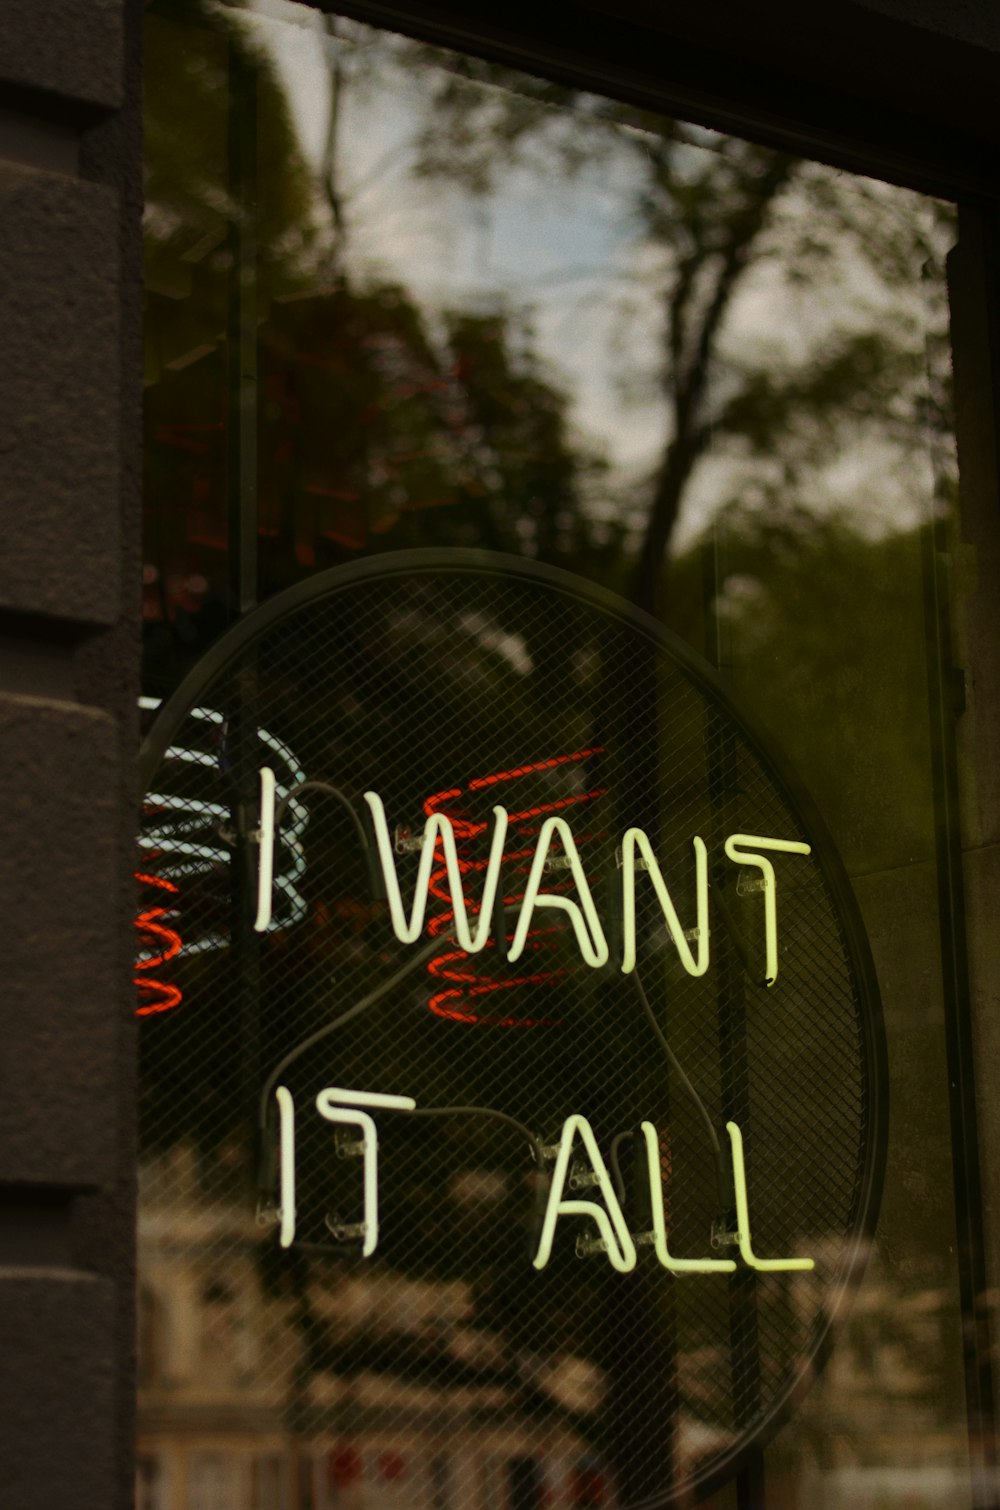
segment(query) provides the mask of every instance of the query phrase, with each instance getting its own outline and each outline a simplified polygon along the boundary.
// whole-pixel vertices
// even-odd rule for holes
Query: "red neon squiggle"
[[[155,981],[146,982],[136,981],[139,990],[157,993],[152,1001],[136,1008],[136,1016],[154,1015],[168,1011],[179,1005],[182,1000],[182,992],[178,987]]]
[[[181,950],[181,940],[176,931],[157,922],[158,918],[170,916],[170,911],[165,908],[151,908],[139,914],[136,920],[136,926],[147,935],[163,942],[164,947],[161,953],[144,960],[137,965],[136,969],[156,968],[176,956]]]
[[[172,916],[172,909],[155,905],[138,912],[134,925],[139,935],[141,948],[155,951],[136,961],[134,981],[140,1001],[135,1014],[141,1016],[153,1015],[168,1011],[180,1004],[183,995],[179,987],[147,976],[146,972],[157,969],[178,955],[182,947],[182,940],[177,930],[161,921]],[[139,883],[176,895],[180,888],[164,877],[137,871],[134,877]]]
[[[564,977],[568,972],[564,969],[553,971],[542,971],[532,975],[524,975],[501,981],[484,980],[473,971],[461,971],[449,967],[451,962],[457,960],[469,960],[470,956],[460,949],[437,957],[428,964],[428,972],[438,977],[460,983],[470,982],[476,986],[475,994],[481,994],[487,990],[506,989],[517,986],[545,984],[557,978]]]
[[[594,800],[606,794],[606,788],[598,788],[587,793],[537,806],[518,812],[509,814],[509,822],[514,823],[530,819],[543,814],[556,812],[575,805]]]
[[[434,1015],[462,1023],[512,1027],[555,1026],[553,1019],[485,1016],[471,1007],[472,1002],[496,997],[496,993],[520,987],[549,987],[566,978],[566,968],[545,968],[542,956],[556,950],[559,926],[534,928],[528,935],[528,948],[537,967],[516,976],[501,977],[492,973],[499,962],[496,942],[493,938],[475,959],[460,948],[450,947],[428,963],[428,973],[437,980],[453,982],[451,988],[431,994],[428,1005]],[[602,745],[522,765],[471,780],[466,787],[451,787],[429,795],[422,804],[425,819],[440,813],[449,818],[455,838],[459,873],[463,883],[468,875],[487,871],[489,860],[471,853],[473,843],[488,832],[490,823],[472,818],[461,802],[464,797],[605,753]],[[502,855],[509,882],[527,875],[535,850],[528,841],[541,830],[535,819],[590,804],[606,793],[606,787],[595,787],[585,792],[524,808],[507,815],[514,846]],[[455,917],[443,848],[439,840],[428,887],[429,895],[439,904],[428,920],[427,931],[433,937],[447,932]],[[507,909],[523,901],[525,880],[504,891],[504,905]],[[573,889],[571,879],[552,883],[547,892],[555,895]],[[482,910],[479,902],[468,903],[473,917]]]
[[[450,1001],[464,1002],[468,997],[482,997],[523,984],[522,980],[488,981],[475,986],[470,990],[453,990],[439,993],[431,999],[430,1005],[435,1014],[450,1019],[474,1024],[507,1027],[548,1027],[561,1025],[561,1020],[544,1018],[524,1018],[510,1017],[484,1019],[475,1013],[465,1012],[444,1005]]]
[[[518,778],[589,758],[595,755],[604,753],[604,747],[599,746],[570,754],[552,758],[473,780],[469,784],[469,791],[479,790],[500,782]]]

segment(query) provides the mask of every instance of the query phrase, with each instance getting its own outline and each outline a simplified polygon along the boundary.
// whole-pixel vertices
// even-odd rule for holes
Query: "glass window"
[[[252,1489],[251,1510],[288,1510],[288,1481],[289,1475],[287,1459],[274,1453],[255,1458],[252,1465]]]
[[[164,1477],[161,1463],[157,1458],[140,1453],[137,1459],[136,1470],[136,1502],[137,1510],[163,1510],[165,1499],[163,1492]]]
[[[191,1457],[188,1464],[188,1502],[194,1510],[236,1510],[239,1502],[240,1471],[241,1465],[239,1458],[229,1455],[200,1453]]]
[[[137,969],[143,1052],[141,1262],[190,1296],[171,1313],[172,1346],[215,1353],[212,1398],[182,1371],[139,1399],[146,1441],[172,1406],[194,1434],[222,1397],[246,1453],[265,1424],[282,1443],[257,1463],[251,1504],[460,1504],[473,1510],[649,1505],[683,1483],[720,1508],[972,1504],[980,1438],[974,1254],[955,1235],[965,1093],[952,1084],[961,1052],[963,921],[955,874],[955,677],[950,620],[956,507],[945,261],[956,235],[952,207],[924,196],[286,1],[154,0],[147,8],[145,707],[150,717],[188,676],[200,690],[147,771]],[[353,827],[378,828],[368,789],[385,799],[387,853],[411,906],[425,817],[449,819],[464,883],[487,877],[491,802],[521,827],[520,879],[491,922],[505,957],[444,949],[348,1042],[315,1037],[412,957],[372,902]],[[616,966],[628,941],[627,885],[643,898],[632,938],[671,1069],[638,1007],[586,972],[585,1035],[564,1035],[567,992],[603,939]],[[364,1121],[363,1103],[314,1105],[324,1085],[411,1097],[424,1109],[484,1102],[529,1127],[542,1168],[494,1120]],[[401,577],[400,552],[461,548],[507,559],[489,590]],[[256,932],[261,765],[279,787],[273,911]],[[555,1214],[550,1264],[539,1266],[542,1219],[570,1114],[593,1117],[596,1153],[578,1135],[564,1169],[569,1210]],[[316,1040],[287,1080],[299,1181],[293,1222],[273,1067]],[[231,655],[223,635],[289,591],[287,616]],[[428,895],[429,926],[448,940],[455,913],[441,850]],[[733,1268],[664,1272],[655,1192],[678,1255]],[[814,1269],[751,1270],[748,1217],[770,1258],[808,1255]],[[205,1498],[243,1510],[221,1460],[204,1458]],[[307,595],[338,568],[349,616]],[[379,1152],[378,1246],[361,1174]],[[253,1128],[262,1088],[272,1096],[263,1151]],[[707,834],[703,916],[695,834]],[[550,898],[546,912],[523,905],[532,883]],[[530,969],[514,972],[518,918]],[[739,1208],[741,1126],[749,1207]],[[390,750],[393,781],[368,756]],[[656,1075],[671,1086],[641,1110]]]

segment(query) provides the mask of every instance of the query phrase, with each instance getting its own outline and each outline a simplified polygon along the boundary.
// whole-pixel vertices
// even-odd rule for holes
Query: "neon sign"
[[[604,1252],[617,1273],[630,1273],[637,1264],[636,1242],[651,1244],[662,1267],[672,1274],[732,1273],[738,1265],[730,1258],[679,1258],[670,1253],[655,1125],[643,1119],[639,1131],[645,1143],[652,1231],[632,1236],[592,1127],[585,1116],[573,1113],[563,1123],[533,1265],[541,1271],[550,1261],[560,1216],[585,1216],[596,1225],[598,1238],[584,1243],[583,1252]],[[363,794],[370,813],[392,931],[399,942],[409,946],[421,939],[435,880],[446,880],[451,934],[465,956],[481,953],[491,942],[511,814],[500,804],[492,808],[493,828],[480,899],[467,897],[464,878],[471,866],[460,859],[454,822],[441,810],[428,813],[421,836],[412,904],[407,914],[384,803],[371,789]],[[596,970],[609,965],[610,949],[572,829],[564,817],[552,813],[541,823],[507,959],[513,965],[522,957],[536,911],[549,907],[568,918],[583,965]],[[693,836],[697,922],[686,931],[647,834],[635,826],[626,829],[619,851],[622,884],[622,974],[636,971],[636,894],[638,869],[648,874],[669,936],[685,971],[692,977],[704,976],[710,965],[708,849],[701,836]],[[328,1122],[360,1129],[363,1167],[363,1221],[339,1228],[340,1237],[362,1237],[362,1257],[374,1255],[379,1237],[378,1136],[371,1110],[415,1111],[417,1102],[411,1097],[329,1087],[318,1094],[315,1108]],[[765,985],[772,988],[778,979],[777,879],[773,863],[762,852],[809,856],[809,843],[735,832],[724,841],[724,853],[733,864],[759,869],[764,900]],[[812,1271],[814,1260],[802,1257],[760,1259],[752,1249],[743,1135],[737,1123],[727,1121],[737,1226],[733,1239],[746,1268],[763,1272]],[[278,1214],[281,1247],[291,1247],[296,1229],[295,1110],[291,1091],[281,1084],[274,1089],[279,1112],[281,1194]],[[257,932],[270,928],[276,819],[274,772],[266,766],[260,770],[260,804]],[[576,1141],[582,1146],[603,1202],[564,1195]],[[568,872],[579,899],[541,888],[557,842],[562,869]]]
[[[815,1351],[861,1270],[879,1198],[885,1107],[878,995],[861,921],[834,845],[795,776],[707,665],[667,633],[590,585],[529,564],[440,552],[339,568],[270,601],[224,639],[151,730],[145,754],[142,873],[168,882],[142,894],[151,929],[139,938],[149,1006],[174,982],[185,998],[175,1025],[147,1017],[150,1146],[198,1135],[209,1146],[229,1129],[275,1254],[321,1290],[351,1271],[378,1302],[399,1283],[458,1284],[473,1328],[491,1328],[509,1360],[541,1353],[581,1358],[623,1419],[646,1422],[615,1446],[615,1481],[674,1405],[679,1371],[720,1442],[691,1475],[699,1484],[736,1457],[815,1370]],[[423,1365],[379,1341],[378,1362],[407,1382]],[[200,1076],[209,1094],[179,1113],[173,1087]],[[491,650],[501,633],[524,647],[516,662]],[[205,1174],[231,1204],[232,1167]],[[260,782],[236,801],[234,771]],[[459,1378],[442,1343],[440,1380]],[[351,1356],[369,1366],[366,1335]],[[596,1414],[574,1422],[587,1441]],[[531,1420],[530,1390],[516,1408]]]
[[[182,991],[177,985],[159,980],[149,973],[176,957],[182,950],[182,939],[176,928],[170,926],[174,910],[168,906],[150,906],[142,909],[134,920],[141,942],[135,965],[134,983],[140,1001],[135,1013],[140,1016],[154,1015],[172,1009],[182,1001]],[[179,888],[164,876],[136,870],[135,879],[142,886],[147,886],[170,897],[176,896]]]
[[[231,819],[230,807],[210,797],[196,796],[189,786],[192,771],[208,784],[225,765],[227,726],[223,714],[212,708],[196,706],[188,714],[193,727],[187,743],[171,743],[164,752],[163,767],[156,789],[145,793],[145,821],[138,841],[146,862],[137,880],[170,893],[174,907],[156,913],[149,908],[135,920],[143,942],[136,966],[141,1001],[138,1014],[165,1010],[180,1003],[179,988],[155,986],[145,972],[180,954],[185,959],[229,947],[229,934],[215,926],[194,935],[170,926],[168,940],[162,931],[174,921],[183,890],[230,866],[233,844],[225,839]],[[273,911],[269,901],[267,931],[301,922],[307,910],[300,888],[306,867],[300,838],[310,820],[307,808],[292,796],[288,800],[289,818],[277,838],[277,867],[275,844],[262,844],[261,855],[269,866],[268,893],[277,892],[281,906]],[[306,779],[290,748],[265,728],[256,729],[256,738],[282,771],[280,785],[272,767],[265,767],[271,784],[269,811],[273,817],[276,798],[284,798]],[[138,699],[141,710],[154,713],[160,706],[159,699],[142,696]],[[177,946],[165,955],[152,947],[162,943]],[[181,792],[169,789],[184,777],[188,783]],[[262,823],[268,804],[262,804]],[[149,873],[155,861],[156,875]]]
[[[558,1144],[542,1154],[555,1157],[533,1267],[543,1271],[551,1259],[560,1216],[585,1216],[597,1226],[598,1240],[577,1240],[578,1254],[604,1252],[614,1270],[625,1275],[637,1265],[637,1244],[651,1244],[662,1268],[675,1275],[732,1272],[738,1267],[734,1259],[703,1257],[683,1260],[669,1251],[656,1128],[646,1119],[640,1129],[646,1146],[648,1181],[653,1223],[651,1232],[632,1235],[590,1122],[584,1115],[574,1114],[565,1119]],[[358,1127],[362,1134],[359,1147],[363,1172],[363,1221],[332,1230],[335,1237],[362,1239],[362,1257],[369,1258],[377,1251],[380,1227],[379,1210],[378,1135],[372,1111],[414,1112],[418,1104],[412,1097],[335,1087],[321,1090],[314,1100],[318,1113],[334,1125]],[[732,1169],[738,1229],[733,1238],[746,1268],[763,1272],[798,1272],[814,1270],[814,1260],[808,1257],[760,1258],[754,1253],[751,1240],[748,1190],[742,1132],[732,1120],[726,1124],[732,1151]],[[279,1111],[280,1165],[279,1242],[283,1249],[293,1245],[296,1229],[295,1101],[288,1087],[278,1086],[274,1092]],[[592,1172],[577,1182],[597,1185],[603,1202],[564,1195],[572,1161],[577,1152],[577,1139]]]
[[[455,940],[467,956],[483,951],[491,941],[510,816],[502,805],[492,808],[494,825],[481,897],[477,902],[466,897],[464,879],[469,866],[460,862],[453,823],[443,812],[433,812],[426,820],[422,834],[412,905],[407,918],[383,800],[371,789],[363,794],[371,815],[393,933],[400,943],[412,946],[422,935],[435,870],[446,877],[451,903],[449,922]],[[507,959],[512,965],[522,957],[537,909],[554,909],[567,915],[584,965],[597,970],[609,964],[610,949],[574,835],[566,818],[553,814],[541,824]],[[648,873],[669,934],[685,972],[694,977],[704,976],[710,964],[710,932],[708,918],[708,848],[700,835],[692,837],[696,877],[696,925],[686,932],[647,834],[632,826],[624,833],[621,848],[623,950],[620,971],[627,975],[636,969],[636,893],[638,868]],[[812,847],[806,842],[736,832],[725,839],[723,851],[732,864],[760,869],[764,904],[765,984],[771,989],[778,979],[777,877],[773,863],[757,850],[808,857]],[[261,804],[256,930],[267,931],[272,923],[271,896],[275,834],[275,777],[266,766],[260,770]],[[579,902],[560,891],[542,891],[546,869],[552,862],[553,844],[558,838],[562,868],[569,872]],[[473,931],[469,917],[479,915]],[[696,941],[696,954],[688,945]]]
[[[495,924],[486,959],[473,967],[469,953],[458,946],[432,959],[426,968],[436,984],[444,984],[447,989],[435,989],[427,1004],[433,1014],[454,1021],[472,1023],[485,1021],[481,1009],[489,1009],[498,992],[516,995],[519,987],[552,988],[565,978],[565,970],[550,961],[558,928],[536,925],[531,931],[531,966],[516,973],[504,969],[513,934],[508,932],[507,921],[523,900],[525,883],[537,833],[537,820],[554,812],[584,813],[607,789],[589,784],[587,763],[607,753],[598,745],[495,771],[430,795],[422,804],[425,818],[442,811],[450,818],[459,844],[458,864],[462,877],[485,870],[489,862],[476,853],[475,845],[490,825],[471,816],[469,808],[485,795],[506,792],[509,822],[507,850],[503,853],[504,880],[494,897]],[[448,872],[443,858],[431,874],[429,893],[440,905],[429,917],[427,931],[431,936],[447,931],[454,915]],[[531,784],[571,776],[577,778],[581,789],[543,800]],[[510,1014],[498,1019],[495,1014],[485,1019],[501,1027],[539,1026],[545,1019]],[[423,841],[397,829],[396,852],[418,849]],[[517,802],[520,792],[531,788],[532,795]]]

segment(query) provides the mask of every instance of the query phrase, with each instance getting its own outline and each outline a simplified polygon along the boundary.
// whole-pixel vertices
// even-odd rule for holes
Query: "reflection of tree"
[[[861,485],[877,528],[829,503],[823,473],[844,456],[880,455],[887,471],[928,495],[914,440],[949,428],[947,383],[937,347],[947,317],[940,298],[941,235],[950,212],[928,202],[922,218],[883,186],[848,180],[812,164],[553,84],[510,75],[492,64],[432,54],[442,65],[430,94],[420,170],[432,181],[456,183],[485,202],[500,179],[514,171],[559,177],[597,173],[622,185],[619,198],[643,254],[652,310],[658,310],[659,357],[648,382],[667,415],[665,444],[650,480],[630,582],[633,596],[714,657],[720,640],[739,648],[725,668],[805,778],[851,867],[870,872],[932,858],[934,838],[927,695],[921,532],[909,525],[879,534],[887,499]],[[741,297],[769,275],[784,282],[787,305],[806,290],[817,312],[808,343],[733,343],[731,321]],[[729,462],[705,543],[681,552],[674,540],[701,461],[708,453]],[[907,1094],[940,1101],[929,1034],[913,1025]],[[944,1142],[925,1122],[913,1162],[937,1170],[937,1189],[950,1179]],[[931,935],[937,926],[931,893],[921,930]]]
[[[146,183],[145,242],[147,279],[154,290],[165,290],[186,309],[192,298],[208,332],[218,340],[225,323],[211,323],[211,288],[232,265],[226,242],[232,220],[248,215],[248,207],[235,202],[230,179],[233,120],[229,105],[229,86],[243,74],[252,78],[254,86],[249,102],[256,124],[258,178],[265,190],[253,204],[261,277],[270,292],[289,291],[322,265],[321,228],[311,176],[299,150],[286,99],[270,62],[251,38],[238,13],[211,6],[206,0],[156,0],[147,8],[148,64],[145,74]],[[199,284],[206,285],[204,301],[199,296]]]
[[[912,291],[915,271],[935,254],[933,229],[904,212],[894,195],[771,151],[468,59],[457,59],[336,20],[317,36],[332,79],[327,147],[315,175],[299,151],[274,68],[235,13],[188,1],[153,7],[156,33],[148,106],[148,254],[151,294],[151,530],[162,560],[196,566],[224,547],[223,388],[215,355],[226,324],[227,216],[253,214],[261,327],[260,475],[264,592],[361,551],[424,543],[484,544],[553,560],[617,586],[631,579],[639,601],[652,605],[701,461],[709,450],[729,463],[719,500],[738,495],[729,519],[824,508],[823,470],[874,434],[896,444],[891,467],[902,471],[922,391],[922,332]],[[623,523],[597,531],[584,503],[596,464],[570,429],[568,391],[542,370],[527,319],[509,313],[423,312],[405,288],[368,280],[352,262],[351,229],[363,215],[362,197],[343,189],[339,123],[353,90],[374,100],[405,76],[419,81],[429,124],[413,146],[417,182],[433,194],[442,182],[482,197],[511,169],[534,174],[539,183],[598,171],[617,186],[617,204],[644,258],[633,275],[660,327],[653,372],[628,375],[663,407],[667,435],[639,517],[638,552],[627,551]],[[817,309],[806,347],[753,340],[736,350],[730,330],[735,305],[766,274]],[[226,84],[235,63],[253,75],[260,148],[253,210],[230,202]],[[189,86],[188,108],[178,124],[169,89],[179,73]],[[180,618],[197,608],[179,588]]]
[[[734,501],[721,515],[715,530],[731,542],[727,572],[708,607],[730,642],[739,647],[738,664],[727,669],[760,725],[771,730],[819,803],[848,867],[871,871],[904,860],[930,858],[932,847],[929,731],[926,718],[926,673],[921,582],[922,533],[911,529],[871,540],[844,515],[818,516],[800,507],[762,511],[747,518]],[[685,639],[698,643],[705,634],[704,544],[700,543],[677,557],[672,570],[672,624]]]
[[[935,253],[932,233],[876,186],[840,183],[836,175],[752,143],[720,136],[639,109],[524,77],[473,59],[428,55],[442,65],[430,86],[419,170],[431,180],[460,185],[482,198],[513,168],[557,179],[598,169],[606,181],[623,184],[619,202],[644,255],[651,309],[658,309],[660,358],[649,382],[669,421],[644,512],[633,589],[637,601],[653,609],[660,601],[662,572],[696,467],[707,451],[756,461],[753,495],[778,487],[786,499],[801,487],[804,470],[822,464],[872,420],[882,437],[895,430],[905,442],[916,415],[923,373],[922,332],[896,285],[911,286],[916,273]],[[727,323],[744,285],[767,268],[779,270],[789,289],[810,290],[824,336],[795,358],[771,343],[761,352],[733,352]],[[829,315],[828,301],[852,282],[865,288],[871,321],[863,330]]]
[[[239,15],[189,0],[151,18],[156,62],[149,85],[147,260],[150,307],[147,317],[148,540],[153,558],[148,587],[149,673],[174,681],[183,662],[203,649],[226,621],[227,427],[226,377],[236,333],[227,329],[234,263],[228,229],[235,219],[257,246],[259,522],[263,597],[312,571],[367,551],[413,544],[473,544],[575,560],[595,554],[582,510],[581,489],[597,462],[570,440],[567,397],[541,369],[529,326],[512,315],[457,312],[432,323],[404,288],[360,277],[350,266],[347,202],[336,176],[336,108],[317,184],[297,148],[280,86],[267,56],[248,41]],[[233,120],[226,89],[233,78],[242,80],[242,109],[256,112],[257,182],[249,205],[232,204]],[[178,121],[169,85],[180,74],[191,83],[190,111]],[[338,38],[330,36],[333,105],[353,83],[337,69]]]
[[[647,256],[660,331],[652,387],[668,421],[631,552],[622,521],[599,537],[585,503],[596,462],[570,428],[570,395],[541,363],[528,321],[511,313],[425,311],[407,288],[365,279],[351,261],[351,208],[338,181],[335,110],[318,188],[299,151],[273,67],[244,40],[240,18],[187,1],[162,15],[149,96],[150,530],[164,654],[150,666],[167,682],[216,635],[226,615],[225,349],[233,222],[249,216],[257,248],[261,595],[362,553],[409,544],[478,545],[528,554],[631,589],[640,602],[655,607],[672,553],[668,618],[694,644],[707,642],[706,616],[722,620],[738,643],[757,711],[790,751],[852,861],[882,866],[927,855],[929,794],[916,533],[872,537],[813,504],[830,457],[875,429],[910,444],[921,368],[904,299],[860,329],[826,318],[825,336],[802,353],[733,351],[728,326],[740,294],[764,268],[780,263],[788,280],[820,288],[843,257],[882,288],[898,274],[907,282],[931,248],[876,190],[845,192],[829,175],[754,145],[725,139],[529,81],[477,63],[455,64],[393,40],[392,66],[426,68],[435,135],[423,141],[421,173],[485,194],[504,161],[533,162],[540,175],[601,169],[628,187],[630,215]],[[508,1258],[509,1230],[525,1209],[518,1162],[480,1129],[441,1146],[440,1180],[507,1164],[516,1195],[491,1218],[468,1217],[497,1261],[480,1275],[474,1328],[499,1335],[500,1361],[458,1365],[451,1335],[392,1342],[341,1337],[322,1311],[327,1268],[297,1256],[290,1271],[304,1353],[298,1388],[323,1371],[404,1370],[433,1384],[502,1382],[514,1408],[560,1414],[594,1439],[608,1426],[539,1390],[539,1358],[573,1346],[570,1363],[613,1351],[615,1308],[596,1269],[586,1305],[612,1318],[604,1338],[568,1313],[551,1278],[545,1335]],[[215,1021],[178,1018],[152,1028],[144,1093],[168,1140],[189,1136],[211,1162],[231,1141],[239,1088]],[[333,988],[288,1006],[287,979],[384,964],[367,917],[349,909],[357,877],[310,892],[309,932],[287,942],[271,1008],[275,1053],[329,1014]],[[729,566],[706,589],[703,552],[676,547],[677,526],[709,449],[731,465],[716,531],[737,541]],[[491,639],[503,636],[498,623],[450,632],[455,705],[471,679],[509,708],[509,738],[532,721],[518,705],[519,680]],[[233,67],[251,79],[261,146],[255,207],[230,202],[226,84]],[[413,1178],[393,1199],[409,1223],[406,1245],[390,1255],[400,1273],[453,1278],[432,1213],[441,1191]],[[445,1066],[474,1099],[490,1100],[490,1076],[471,1042]],[[552,685],[565,678],[579,645],[567,627],[547,661]],[[288,720],[294,745],[296,716],[333,725],[339,709],[315,707],[304,683]],[[388,1080],[404,1073],[413,1044],[403,1031],[382,1058]],[[401,661],[421,656],[441,626],[413,621]],[[907,1069],[909,1089],[928,1082],[936,1028]],[[945,1147],[927,1126],[925,1165],[946,1189]],[[223,997],[222,967],[200,966],[203,995]],[[331,34],[336,107],[350,87]],[[177,121],[173,81],[181,71],[190,85],[186,111]],[[648,1372],[660,1366],[660,1334],[645,1326]],[[185,573],[207,579],[207,595],[167,582]],[[564,1050],[552,1076],[583,1077]],[[652,1314],[644,1302],[633,1307],[633,1331]],[[864,604],[843,634],[846,602]],[[193,1096],[186,1081],[190,1063],[200,1070]],[[313,852],[309,886],[325,871]]]
[[[580,478],[587,464],[568,444],[565,398],[539,372],[530,351],[517,351],[517,331],[502,317],[454,316],[434,341],[405,290],[382,287],[361,291],[340,290],[275,308],[261,334],[269,402],[261,432],[263,532],[274,537],[276,554],[268,554],[266,588],[271,591],[295,579],[304,568],[332,564],[355,552],[405,544],[460,543],[570,555],[583,535],[579,503]]]

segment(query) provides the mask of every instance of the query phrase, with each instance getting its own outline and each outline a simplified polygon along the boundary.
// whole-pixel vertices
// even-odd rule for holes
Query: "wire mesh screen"
[[[156,728],[144,807],[137,977],[142,1018],[143,1276],[150,1307],[183,1289],[182,1365],[145,1370],[144,1430],[268,1446],[281,1491],[273,1504],[485,1510],[656,1506],[727,1474],[813,1373],[833,1311],[859,1265],[877,1196],[882,1101],[877,1010],[850,899],[817,822],[704,669],[648,621],[568,576],[457,552],[326,574],[247,621]],[[410,931],[427,822],[447,818],[475,949],[463,948],[440,826],[430,855],[423,920],[414,942],[401,942],[383,891],[394,875]],[[275,772],[276,796],[270,917],[260,914],[261,767]],[[769,850],[772,871],[726,853],[733,835],[810,845],[810,853]],[[767,1270],[747,1261],[740,1238],[759,1260],[812,1259],[813,1268]],[[316,1099],[333,1087],[348,1118],[325,1116]],[[693,1273],[666,1265],[670,1259],[715,1261]]]

